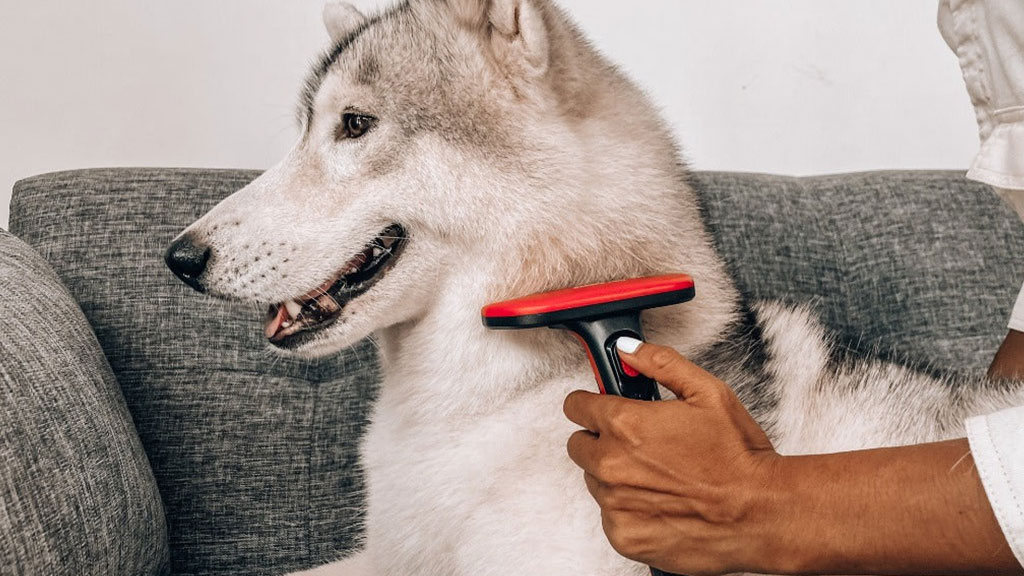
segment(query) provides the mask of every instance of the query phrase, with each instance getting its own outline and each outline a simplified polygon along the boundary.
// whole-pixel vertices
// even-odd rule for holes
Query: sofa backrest
[[[267,354],[261,335],[262,312],[246,306],[229,306],[192,292],[164,268],[161,255],[171,240],[186,226],[258,174],[250,171],[115,169],[48,174],[17,184],[11,213],[11,230],[45,255],[88,316],[118,378],[156,476],[167,511],[173,571],[179,574],[278,573],[335,559],[355,547],[360,518],[362,482],[356,466],[356,450],[377,380],[372,346],[365,345],[319,362],[286,360]],[[741,288],[751,297],[811,303],[840,339],[856,349],[889,352],[910,362],[944,370],[981,371],[997,347],[1022,277],[1015,258],[1024,252],[1024,226],[986,189],[949,172],[904,172],[801,178],[707,172],[694,176],[715,238]],[[685,249],[688,231],[679,231],[680,249]]]
[[[960,172],[908,171],[835,175],[800,178],[730,173],[703,173],[696,179],[715,238],[741,289],[752,298],[812,304],[841,343],[863,353],[878,354],[938,372],[984,372],[1007,331],[1006,323],[1024,278],[1024,224],[987,186],[966,180]]]

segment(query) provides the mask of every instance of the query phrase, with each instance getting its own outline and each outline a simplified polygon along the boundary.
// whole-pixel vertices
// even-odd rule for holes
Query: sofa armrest
[[[169,572],[167,533],[163,509],[153,474],[113,374],[82,311],[42,258],[14,236],[0,229],[0,312],[3,318],[3,331],[0,335],[0,567],[3,574],[96,575],[139,575],[162,574]]]

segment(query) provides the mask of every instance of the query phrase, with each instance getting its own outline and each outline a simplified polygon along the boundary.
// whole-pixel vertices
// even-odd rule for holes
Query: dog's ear
[[[366,17],[353,5],[346,2],[330,1],[324,6],[323,17],[324,23],[332,42],[339,43],[366,23]]]
[[[478,31],[485,42],[489,42],[494,55],[500,65],[513,68],[528,76],[541,76],[546,72],[549,64],[549,40],[547,26],[537,0],[445,0],[456,17],[462,24]]]

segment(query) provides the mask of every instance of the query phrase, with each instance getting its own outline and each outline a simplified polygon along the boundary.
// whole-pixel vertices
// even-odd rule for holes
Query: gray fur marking
[[[390,17],[399,12],[408,10],[408,1],[395,6],[384,12],[374,15],[345,38],[337,42],[330,48],[322,54],[305,81],[299,100],[298,116],[303,125],[307,127],[313,115],[313,103],[324,79],[343,53],[361,36],[368,30],[383,20]],[[360,79],[366,78],[368,83],[373,82],[380,71],[372,60],[367,74],[361,74]]]

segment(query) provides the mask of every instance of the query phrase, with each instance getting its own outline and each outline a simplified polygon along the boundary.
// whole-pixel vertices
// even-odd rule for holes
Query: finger
[[[575,464],[589,474],[594,470],[600,449],[599,440],[597,436],[587,431],[580,430],[571,435],[567,443],[567,451],[570,458]]]
[[[599,480],[591,474],[585,472],[584,475],[585,483],[588,491],[594,499],[600,506],[602,491],[602,486]]]
[[[644,342],[637,347],[637,340],[630,338],[620,338],[615,343],[622,360],[642,373],[660,383],[682,399],[689,399],[714,390],[723,385],[717,379],[687,359],[671,348]]]
[[[598,395],[590,392],[579,390],[571,393],[567,396],[563,404],[563,412],[568,419],[578,425],[594,433],[598,433],[598,419],[597,415],[598,407],[597,399]]]
[[[612,512],[627,512],[648,517],[657,517],[668,515],[674,518],[684,519],[695,515],[694,509],[687,499],[682,498],[678,495],[630,486],[610,486],[591,474],[584,473],[587,490],[602,509]]]
[[[570,393],[563,403],[563,412],[569,420],[594,433],[599,434],[602,430],[607,428],[607,423],[612,416],[632,401],[616,396],[602,395],[580,390]]]

